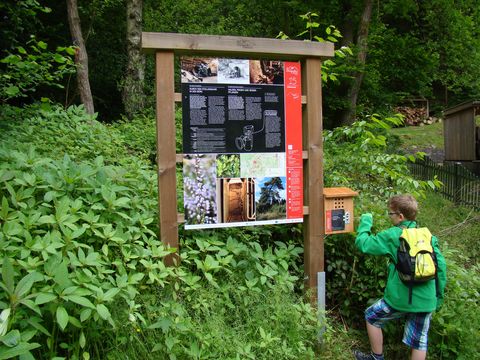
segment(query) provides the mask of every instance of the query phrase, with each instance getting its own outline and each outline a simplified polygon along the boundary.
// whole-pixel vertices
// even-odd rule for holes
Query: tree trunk
[[[81,29],[80,18],[78,12],[77,0],[66,0],[67,6],[68,20],[73,43],[78,49],[75,56],[75,62],[77,66],[77,83],[81,101],[84,105],[87,113],[92,114],[94,113],[94,105],[89,80],[88,57]]]
[[[368,47],[368,42],[367,42],[372,10],[372,0],[365,0],[363,14],[359,25],[359,29],[357,37],[357,45],[358,49],[356,65],[362,69],[365,65]],[[341,122],[342,125],[347,125],[351,124],[355,121],[356,113],[356,107],[358,96],[365,71],[361,70],[355,73],[351,86],[348,92],[348,100],[349,106],[342,115]]]
[[[141,51],[142,14],[142,10],[143,0],[127,0],[127,48],[128,60],[122,97],[127,117],[132,118],[137,113],[143,109],[144,105],[144,80],[145,58]]]

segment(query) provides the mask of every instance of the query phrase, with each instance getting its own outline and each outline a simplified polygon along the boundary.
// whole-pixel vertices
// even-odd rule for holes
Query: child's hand
[[[365,225],[363,226],[367,226],[370,229],[373,225],[373,214],[371,213],[363,213],[360,218],[360,222],[358,223]]]

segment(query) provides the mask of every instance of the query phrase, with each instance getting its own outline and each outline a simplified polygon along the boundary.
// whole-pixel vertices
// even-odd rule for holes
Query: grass
[[[480,232],[480,212],[464,206],[458,206],[443,198],[440,194],[434,193],[429,193],[425,199],[420,199],[420,207],[418,219],[420,225],[428,227],[434,235],[438,237],[442,248],[445,246],[457,250],[462,256],[455,260],[467,267],[473,264],[478,264],[478,258],[480,255],[480,249],[477,244]]]
[[[439,122],[430,125],[420,126],[410,126],[399,128],[394,128],[390,130],[391,134],[399,137],[401,141],[403,150],[408,150],[421,151],[421,150],[434,147],[442,150],[444,146],[443,129],[443,123],[437,123]]]

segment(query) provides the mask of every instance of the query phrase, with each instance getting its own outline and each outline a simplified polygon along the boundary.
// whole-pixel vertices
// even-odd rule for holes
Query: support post
[[[324,224],[323,179],[323,135],[321,81],[321,60],[317,58],[306,58],[304,65],[302,84],[307,99],[307,103],[303,112],[303,145],[308,153],[308,157],[305,161],[304,168],[304,198],[310,212],[304,217],[304,257],[305,287],[309,291],[311,304],[317,307],[317,274],[324,272],[324,237],[325,233]]]
[[[159,219],[160,237],[165,246],[177,249],[177,253],[169,256],[165,258],[165,263],[172,266],[178,259],[178,234],[177,211],[176,180],[176,158],[175,135],[174,78],[174,51],[156,51],[156,122],[157,138],[158,194]]]
[[[325,297],[326,291],[326,281],[325,272],[321,272],[317,274],[318,283],[317,281],[317,289],[318,307],[317,309],[319,318],[321,319],[321,326],[319,330],[319,340],[322,341],[323,339],[323,335],[326,330],[326,311],[325,313],[326,307],[326,301]]]

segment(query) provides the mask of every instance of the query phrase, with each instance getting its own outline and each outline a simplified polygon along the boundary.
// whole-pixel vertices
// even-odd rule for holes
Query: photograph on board
[[[250,60],[249,66],[250,78],[250,84],[284,84],[284,69],[282,61],[262,60]]]
[[[181,59],[181,83],[217,83],[218,63],[218,58],[193,58],[185,57]]]
[[[286,177],[265,177],[256,179],[255,196],[256,220],[269,220],[286,218],[286,194],[285,190],[286,186]]]
[[[216,164],[217,174],[217,178],[231,178],[240,177],[240,154],[218,154],[217,157]]]
[[[187,225],[204,224],[213,224],[217,222],[216,191],[216,156],[212,154],[196,154],[194,155],[184,155],[183,162],[184,190],[184,201],[185,221]]]
[[[218,223],[226,223],[247,222],[256,220],[255,207],[255,183],[253,178],[223,178],[221,179],[217,179],[217,197],[218,219]]]
[[[218,61],[218,83],[233,84],[250,84],[249,65],[249,60],[241,59],[237,59],[219,58]]]

